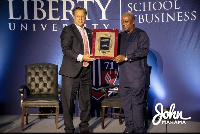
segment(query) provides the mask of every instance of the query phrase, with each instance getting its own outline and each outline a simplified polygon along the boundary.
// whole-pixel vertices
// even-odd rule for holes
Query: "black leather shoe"
[[[82,129],[84,130],[80,130],[80,133],[89,133],[89,130],[87,129]]]
[[[67,129],[66,128],[65,133],[74,133],[75,129]]]
[[[65,133],[74,133],[74,130],[66,130]]]
[[[131,132],[124,130],[123,134],[124,133],[134,133],[134,131]]]
[[[131,132],[125,131],[122,133],[133,133]]]

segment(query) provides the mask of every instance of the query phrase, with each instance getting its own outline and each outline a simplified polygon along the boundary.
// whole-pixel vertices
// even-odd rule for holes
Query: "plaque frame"
[[[90,57],[97,59],[110,60],[115,60],[113,59],[117,56],[118,50],[118,33],[119,33],[118,29],[93,29],[92,44],[92,49],[91,54],[94,55]],[[104,48],[105,46],[105,49],[101,49]]]

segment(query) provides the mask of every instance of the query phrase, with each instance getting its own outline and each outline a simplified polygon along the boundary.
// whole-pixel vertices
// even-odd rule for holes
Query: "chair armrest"
[[[103,94],[107,94],[109,90],[109,88],[102,88],[101,91]]]
[[[23,86],[20,86],[19,91],[20,94],[23,94],[24,93],[24,89],[25,89],[29,88],[25,85],[21,85]]]
[[[28,85],[22,85],[21,87],[20,85],[19,92],[21,95],[21,96],[25,95],[25,97],[29,96],[30,94],[30,89],[26,86]]]
[[[58,86],[58,94],[61,94],[61,87]]]
[[[60,102],[61,100],[61,88],[58,84],[58,98]]]
[[[111,86],[103,87],[101,90],[102,93],[108,93],[109,90],[115,88],[119,87],[119,85],[113,85],[115,86]]]
[[[26,90],[26,94],[28,97],[29,93],[29,89],[28,91],[29,87],[28,89],[27,85],[22,85],[21,87],[20,85],[19,92],[21,95],[21,100],[20,105],[21,107],[23,102],[24,96],[24,90]]]
[[[113,85],[115,86],[111,86],[103,87],[101,90],[101,92],[104,93],[106,98],[108,97],[108,91],[111,89],[118,88],[120,86],[118,85]]]

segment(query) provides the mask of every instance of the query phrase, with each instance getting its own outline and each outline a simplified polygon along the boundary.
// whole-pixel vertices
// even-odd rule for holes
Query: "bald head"
[[[124,16],[128,16],[129,17],[133,20],[135,20],[135,18],[134,14],[130,12],[125,12],[127,13],[124,13],[122,17]]]
[[[127,13],[124,13],[121,20],[121,24],[124,31],[128,33],[132,32],[135,28],[135,19],[134,14],[130,12],[125,12]]]

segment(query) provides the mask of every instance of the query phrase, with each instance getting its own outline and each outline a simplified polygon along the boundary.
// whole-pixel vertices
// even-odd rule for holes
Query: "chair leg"
[[[26,125],[28,125],[28,108],[25,108],[26,112]]]
[[[101,125],[102,123],[102,129],[104,129],[104,117],[105,113],[103,112],[105,112],[105,108],[103,106],[102,108],[102,120]]]
[[[21,129],[23,132],[24,128],[24,107],[22,105],[22,109],[21,122]]]
[[[56,107],[56,116],[55,120],[56,124],[56,131],[58,128],[58,121],[59,111],[59,107]]]
[[[122,122],[122,113],[120,108],[119,110],[119,123],[121,126]]]

